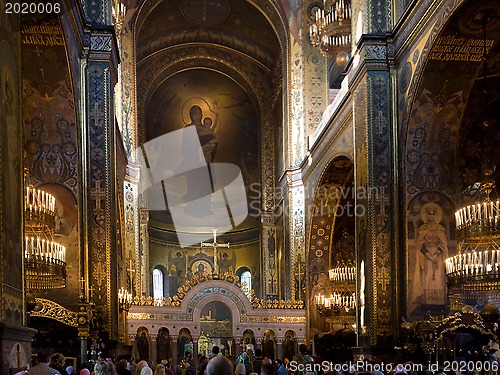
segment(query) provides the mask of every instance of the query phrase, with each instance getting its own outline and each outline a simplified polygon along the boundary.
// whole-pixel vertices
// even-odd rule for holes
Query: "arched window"
[[[250,271],[244,271],[241,275],[241,277],[242,289],[249,299],[251,299],[251,295],[252,285],[251,275]]]
[[[155,268],[153,271],[153,298],[161,298],[164,296],[163,279],[163,272],[160,270]]]

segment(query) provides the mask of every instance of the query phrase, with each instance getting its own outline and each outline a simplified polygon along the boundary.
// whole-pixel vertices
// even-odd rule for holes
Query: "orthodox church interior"
[[[1,204],[0,341],[1,374],[11,374],[33,365],[38,349],[62,353],[73,367],[100,358],[135,358],[155,364],[165,359],[175,366],[189,353],[209,356],[214,345],[233,360],[251,344],[272,359],[293,358],[303,343],[317,360],[335,363],[365,359],[375,362],[420,363],[427,369],[456,361],[486,364],[496,363],[500,296],[500,204],[496,182],[500,184],[500,2],[493,0],[36,0],[26,3],[3,3],[0,18],[0,200]]]

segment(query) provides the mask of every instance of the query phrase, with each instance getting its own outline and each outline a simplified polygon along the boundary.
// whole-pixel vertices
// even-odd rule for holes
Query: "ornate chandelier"
[[[334,267],[328,271],[329,275],[329,284],[325,289],[325,294],[319,293],[315,295],[315,303],[320,314],[325,317],[327,322],[337,324],[351,324],[355,323],[356,291],[356,279],[355,254],[354,235],[344,229],[341,234],[340,238],[334,243],[334,252],[335,256]]]
[[[26,284],[29,291],[64,288],[66,284],[66,265],[65,258],[66,248],[63,246],[53,241],[53,237],[55,228],[55,199],[52,195],[31,186],[26,187],[25,204],[25,247],[24,252],[25,256]]]
[[[480,191],[484,193],[485,199],[480,202],[460,208],[455,214],[457,237],[459,241],[459,254],[446,259],[446,270],[447,282],[450,294],[466,298],[474,299],[482,295],[499,293],[500,288],[499,271],[500,257],[500,200],[491,201],[489,196],[495,185],[491,176],[495,170],[495,166],[487,163],[482,167],[485,180],[481,185]]]
[[[337,56],[341,53],[346,54],[351,48],[352,39],[351,32],[351,19],[352,15],[351,0],[323,0],[323,8],[316,11],[314,15],[314,23],[310,26],[309,35],[311,42],[314,46],[319,47],[323,54],[333,57]]]

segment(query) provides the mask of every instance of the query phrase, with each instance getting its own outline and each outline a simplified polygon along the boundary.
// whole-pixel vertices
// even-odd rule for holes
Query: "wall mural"
[[[201,116],[201,121],[204,126],[199,127],[203,132],[198,131],[207,162],[224,163],[234,164],[240,167],[247,190],[247,197],[258,202],[249,202],[249,216],[239,227],[257,226],[258,208],[260,189],[257,185],[259,179],[258,150],[259,140],[259,122],[255,108],[246,92],[236,83],[224,75],[209,70],[196,69],[185,71],[172,76],[157,88],[148,104],[146,114],[146,139],[150,140],[172,131],[180,129],[192,122],[192,108],[199,107],[197,116]],[[171,218],[168,211],[151,211],[151,219],[170,224]]]
[[[79,160],[77,144],[76,112],[63,30],[57,17],[44,16],[43,18],[29,17],[23,18],[22,39],[22,54],[23,84],[22,97],[24,132],[25,165],[29,170],[29,182],[54,195],[57,203],[56,232],[60,236],[57,241],[67,247],[66,258],[68,266],[67,288],[65,293],[56,295],[49,292],[43,297],[56,300],[68,308],[75,305],[78,300],[78,286],[79,242],[76,197],[78,193],[78,168]],[[61,69],[61,64],[67,68]]]
[[[0,27],[0,79],[0,111],[2,115],[0,119],[1,153],[0,157],[1,183],[1,199],[2,221],[0,222],[2,233],[1,241],[2,269],[11,271],[1,273],[3,286],[1,305],[1,319],[18,324],[22,324],[22,217],[21,206],[23,191],[20,186],[22,168],[19,157],[21,153],[19,98],[17,94],[19,89],[19,77],[18,62],[19,56],[16,57],[15,40],[5,40],[4,30]]]
[[[456,247],[454,214],[455,206],[464,200],[464,187],[460,182],[476,180],[478,176],[474,159],[459,160],[457,153],[461,143],[474,148],[476,138],[469,133],[463,132],[465,111],[476,76],[480,73],[481,62],[484,51],[483,29],[481,16],[487,7],[498,7],[492,0],[459,9],[443,31],[435,40],[430,50],[420,86],[410,111],[406,147],[406,182],[408,211],[407,302],[407,312],[410,318],[422,317],[426,311],[442,312],[442,304],[446,302],[445,280],[441,263],[443,257],[455,255]],[[488,34],[486,40],[486,53],[490,53],[499,34],[500,21],[494,20],[488,26]],[[412,70],[407,63],[401,73],[399,90],[404,93],[408,87]],[[461,172],[469,175],[458,176]]]
[[[410,204],[408,218],[408,277],[409,281],[408,292],[408,312],[410,317],[421,317],[430,311],[437,314],[444,313],[443,308],[447,302],[444,260],[448,257],[455,255],[456,250],[455,225],[454,216],[455,208],[453,204],[445,195],[438,193],[424,193],[417,196]]]

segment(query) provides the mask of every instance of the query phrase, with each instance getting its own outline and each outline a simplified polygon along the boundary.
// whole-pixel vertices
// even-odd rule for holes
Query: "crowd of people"
[[[101,358],[94,363],[82,362],[78,369],[65,365],[66,360],[63,354],[57,353],[51,355],[44,350],[37,353],[37,365],[14,375],[289,375],[350,374],[354,373],[366,375],[385,375],[380,371],[356,371],[346,370],[338,371],[334,370],[328,371],[318,370],[318,361],[308,354],[307,347],[303,344],[299,345],[299,352],[290,359],[286,358],[274,360],[264,356],[261,349],[256,349],[250,344],[237,358],[221,355],[219,347],[214,346],[209,357],[199,354],[196,362],[190,352],[186,352],[183,358],[174,367],[166,358],[157,364],[149,363],[144,360],[134,360],[131,356],[126,359],[120,356],[116,362],[111,358]],[[399,371],[386,372],[391,375],[417,375],[421,373],[404,371]]]
[[[211,356],[200,355],[195,363],[191,352],[186,352],[184,356],[175,367],[166,359],[155,365],[144,360],[137,361],[132,357],[115,361],[110,358],[101,358],[94,363],[84,362],[77,368],[65,365],[66,359],[60,352],[51,354],[43,349],[37,353],[37,364],[29,369],[20,372],[15,375],[296,375],[301,375],[300,371],[291,373],[289,366],[290,360],[282,361],[264,357],[261,349],[254,349],[253,345],[248,345],[245,352],[235,359],[221,355],[219,347],[213,346]]]

